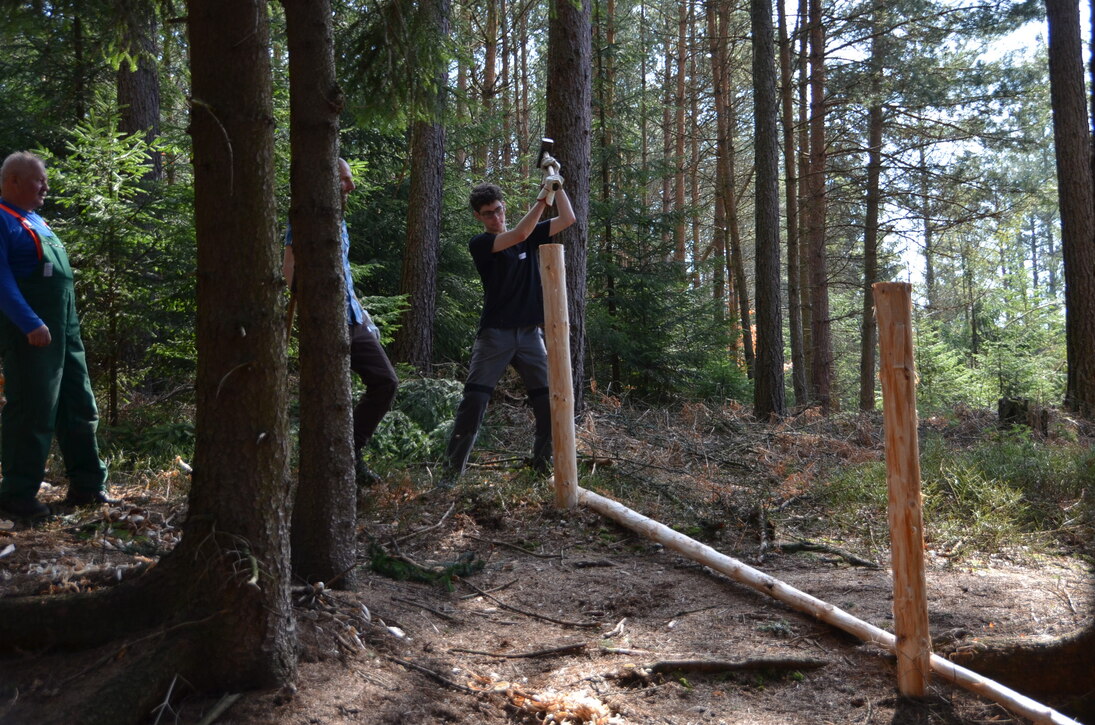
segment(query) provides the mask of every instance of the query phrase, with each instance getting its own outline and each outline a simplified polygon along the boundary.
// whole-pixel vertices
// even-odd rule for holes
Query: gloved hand
[[[561,167],[558,161],[548,153],[544,153],[540,161],[540,168],[547,169],[554,167],[553,172],[557,175]]]
[[[548,207],[552,206],[554,202],[555,193],[563,187],[564,178],[556,173],[545,176],[543,186],[537,198],[539,200],[545,200]]]

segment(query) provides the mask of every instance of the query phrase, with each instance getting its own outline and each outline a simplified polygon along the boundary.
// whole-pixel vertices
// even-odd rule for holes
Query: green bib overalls
[[[43,477],[52,439],[56,435],[72,491],[96,492],[104,489],[107,471],[99,456],[95,433],[98,420],[97,406],[91,387],[75,304],[72,271],[64,247],[52,231],[37,228],[41,243],[42,254],[39,266],[29,278],[17,282],[27,302],[48,328],[52,339],[47,347],[33,347],[28,343],[26,334],[4,316],[0,314],[0,345],[6,382],[7,403],[0,413],[0,460],[3,476],[0,486],[0,497],[13,499],[36,496]]]

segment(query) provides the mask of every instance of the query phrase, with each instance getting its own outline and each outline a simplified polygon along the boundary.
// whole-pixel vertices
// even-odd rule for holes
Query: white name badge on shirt
[[[53,273],[53,264],[49,262],[45,262],[43,265],[43,277],[51,277]]]
[[[518,258],[519,260],[523,260],[526,259],[527,253],[525,252],[520,252]]]

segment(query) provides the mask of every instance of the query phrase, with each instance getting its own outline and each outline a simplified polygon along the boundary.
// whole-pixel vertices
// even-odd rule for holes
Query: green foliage
[[[1067,539],[1067,528],[1077,523],[1071,510],[1095,482],[1095,454],[1070,443],[1050,443],[1035,441],[1027,428],[1003,432],[967,450],[957,451],[940,436],[927,436],[921,444],[921,472],[927,547],[952,553],[992,553],[1011,546],[1033,543],[1048,544],[1051,535],[1038,532],[1055,531]],[[850,534],[862,535],[863,521],[885,521],[888,502],[885,462],[873,462],[846,467],[831,478],[822,495],[829,520]]]
[[[481,571],[485,565],[485,561],[477,557],[474,552],[464,552],[455,561],[439,564],[428,568],[389,554],[380,546],[374,543],[370,546],[369,563],[372,571],[397,581],[412,581],[441,585],[448,593],[454,590],[453,577],[466,577]]]
[[[917,325],[914,337],[916,371],[918,376],[917,395],[918,408],[921,412],[950,409],[959,404],[975,406],[987,403],[986,391],[983,380],[976,371],[968,367],[961,351],[944,341],[938,329],[928,321],[921,319]]]
[[[382,420],[369,444],[370,450],[385,461],[394,462],[408,462],[418,458],[427,441],[426,433],[405,414],[399,410],[392,410]]]
[[[438,378],[413,378],[401,382],[393,408],[381,422],[370,444],[371,451],[383,460],[393,462],[405,462],[440,459],[447,444],[457,406],[462,396],[463,386],[458,381]]]
[[[131,470],[142,469],[161,470],[170,469],[176,456],[188,461],[193,457],[195,434],[190,400],[169,398],[160,402],[148,401],[130,407],[119,425],[100,426],[99,431],[102,452],[112,470]]]
[[[190,211],[190,189],[185,186],[169,186],[147,180],[149,155],[179,152],[160,143],[148,144],[139,134],[125,135],[117,132],[117,119],[108,102],[99,101],[86,120],[70,130],[65,155],[49,159],[51,184],[59,197],[60,209],[54,225],[67,247],[77,276],[77,293],[83,331],[94,376],[111,389],[109,419],[117,423],[118,406],[136,387],[170,385],[193,370],[194,269],[196,262]]]
[[[1011,314],[1008,322],[994,331],[994,336],[983,344],[976,360],[978,366],[993,382],[994,397],[1026,398],[1044,403],[1062,399],[1065,383],[1065,360],[1063,318],[1057,304],[1051,303],[1018,315]]]

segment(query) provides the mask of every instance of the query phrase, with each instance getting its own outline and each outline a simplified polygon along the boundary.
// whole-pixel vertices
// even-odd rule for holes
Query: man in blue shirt
[[[350,328],[350,369],[361,378],[367,389],[353,410],[353,429],[356,479],[359,486],[371,485],[379,481],[379,477],[368,468],[363,457],[363,450],[393,403],[399,382],[395,371],[380,343],[379,331],[356,297],[349,260],[350,239],[344,219],[341,224],[342,261],[346,288],[347,318]],[[338,163],[343,212],[349,193],[356,188],[350,167],[346,161],[340,158]],[[292,290],[295,261],[292,246],[292,228],[287,230],[283,266],[284,277]]]
[[[0,481],[0,511],[18,517],[33,519],[49,516],[50,508],[36,499],[54,434],[63,457],[69,484],[63,505],[70,506],[119,502],[106,495],[107,470],[100,458],[95,435],[98,421],[97,405],[91,387],[75,304],[72,271],[63,245],[35,210],[41,207],[49,190],[44,162],[32,153],[16,152],[7,157],[0,168],[0,355],[3,359],[7,401],[0,415],[0,460],[4,477]]]
[[[535,470],[548,471],[551,457],[551,428],[546,349],[543,335],[544,313],[538,255],[538,247],[575,222],[575,216],[559,176],[553,176],[551,181],[560,185],[555,197],[560,214],[549,220],[539,221],[544,210],[549,207],[550,184],[546,184],[532,207],[511,231],[507,226],[503,196],[499,186],[481,183],[472,190],[469,201],[475,216],[485,230],[469,242],[469,248],[482,281],[484,300],[479,329],[473,348],[462,400],[458,408],[451,437],[446,452],[446,471],[439,484],[443,488],[451,487],[465,468],[493,390],[508,365],[512,365],[522,378],[535,419],[535,435],[530,464]]]

